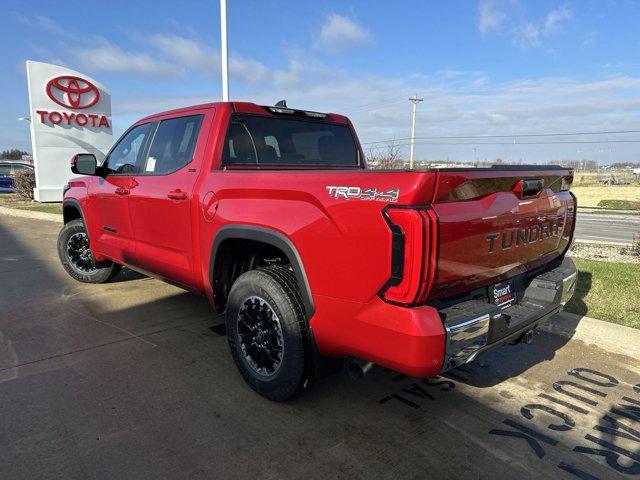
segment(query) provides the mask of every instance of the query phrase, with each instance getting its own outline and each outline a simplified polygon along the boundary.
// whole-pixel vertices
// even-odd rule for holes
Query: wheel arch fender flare
[[[65,211],[70,207],[78,211],[79,217],[83,222],[87,226],[86,222],[80,201],[73,198],[63,199],[63,221],[65,225],[76,218],[69,218]]]
[[[301,257],[292,241],[285,235],[272,229],[256,226],[240,224],[231,224],[220,228],[216,234],[211,247],[211,253],[209,263],[209,282],[213,288],[214,274],[214,270],[219,249],[222,243],[226,240],[232,239],[251,240],[263,243],[268,244],[281,250],[288,258],[299,286],[306,314],[307,320],[311,319],[315,312],[315,308],[311,291],[307,278]]]

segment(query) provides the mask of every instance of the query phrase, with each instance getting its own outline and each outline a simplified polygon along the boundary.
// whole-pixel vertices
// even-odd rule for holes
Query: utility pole
[[[414,96],[408,99],[413,103],[412,124],[411,132],[410,155],[410,169],[413,169],[414,157],[415,128],[416,118],[416,109],[417,103],[423,101],[423,98],[418,98],[416,93]]]
[[[228,57],[227,34],[226,5],[226,0],[220,0],[220,11],[221,33],[221,63],[222,85],[222,101],[227,102],[229,101],[228,72]]]

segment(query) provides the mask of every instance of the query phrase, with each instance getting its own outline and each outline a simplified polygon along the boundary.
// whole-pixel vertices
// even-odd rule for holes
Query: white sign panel
[[[35,199],[42,202],[62,201],[63,187],[73,175],[70,169],[70,160],[76,153],[93,153],[100,163],[112,144],[111,109],[110,92],[104,85],[87,76],[64,67],[38,62],[26,61],[31,115],[31,137],[36,180]]]

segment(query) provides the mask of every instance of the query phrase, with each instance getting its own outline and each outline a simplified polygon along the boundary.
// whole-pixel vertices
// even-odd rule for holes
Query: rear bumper
[[[441,310],[428,306],[410,308],[389,304],[376,297],[369,303],[363,304],[320,296],[315,297],[317,310],[311,324],[319,352],[328,356],[354,356],[412,376],[430,376],[456,367],[473,360],[486,351],[517,339],[523,333],[533,328],[561,309],[573,295],[577,278],[577,271],[572,260],[567,256],[559,266],[533,278],[517,303],[503,312],[492,304],[475,300],[463,302]]]
[[[561,265],[534,278],[525,290],[523,295],[514,306],[502,311],[497,306],[483,302],[474,300],[461,303],[440,311],[446,331],[446,344],[445,357],[442,370],[448,370],[472,361],[480,354],[514,340],[523,333],[533,328],[561,309],[570,299],[574,293],[577,281],[577,271],[573,261],[566,256]]]

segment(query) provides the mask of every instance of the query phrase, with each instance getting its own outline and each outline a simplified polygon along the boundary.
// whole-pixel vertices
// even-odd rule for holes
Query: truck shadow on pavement
[[[117,283],[148,278],[147,276],[139,272],[130,269],[124,266],[120,273],[110,280],[109,283]]]
[[[592,285],[592,276],[591,272],[579,270],[578,273],[578,279],[575,292],[572,298],[566,306],[566,310],[579,315],[586,315],[588,312],[587,306],[584,299],[591,289]]]

